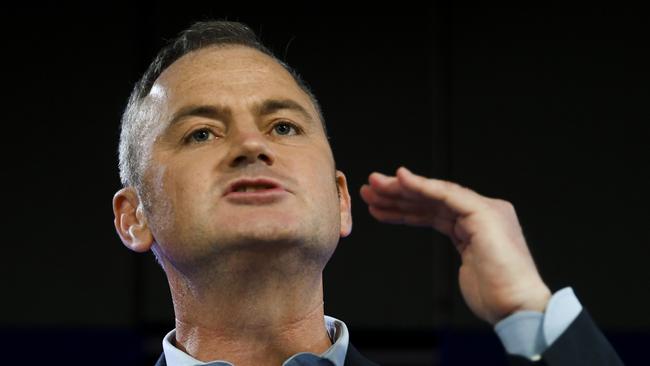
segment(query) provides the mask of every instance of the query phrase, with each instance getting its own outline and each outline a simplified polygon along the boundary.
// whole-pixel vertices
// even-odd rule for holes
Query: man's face
[[[310,255],[327,261],[340,237],[348,234],[351,228],[349,200],[345,178],[341,172],[335,171],[333,156],[318,115],[308,96],[301,90],[288,72],[268,56],[247,47],[230,46],[206,48],[183,56],[162,73],[154,85],[148,99],[159,117],[151,131],[154,135],[151,151],[151,162],[145,171],[145,184],[150,195],[150,207],[146,207],[148,224],[162,258],[179,268],[191,268],[216,256],[224,256],[229,253],[264,252],[270,255],[288,247],[301,247]],[[240,181],[244,179],[268,179],[277,185],[273,189],[265,183]],[[238,183],[237,192],[229,192],[232,183]],[[341,192],[341,199],[337,193],[337,185]]]

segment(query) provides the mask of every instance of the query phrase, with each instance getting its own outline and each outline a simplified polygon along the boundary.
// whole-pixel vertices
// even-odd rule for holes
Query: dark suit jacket
[[[587,311],[583,310],[562,335],[543,353],[540,361],[534,362],[515,356],[510,357],[509,362],[514,366],[534,365],[539,366],[545,365],[550,366],[620,366],[624,365],[613,348],[595,324]]]
[[[515,356],[509,356],[509,362],[514,366],[591,366],[623,366],[622,362],[615,351],[590,317],[587,311],[583,310],[562,335],[544,352],[540,361],[534,362]],[[355,347],[349,344],[344,366],[379,366],[362,356]],[[167,366],[163,353],[155,366]]]
[[[344,366],[380,366],[375,363],[367,359],[359,353],[359,351],[350,343],[347,351]],[[166,366],[166,361],[163,353],[158,360],[155,366]]]

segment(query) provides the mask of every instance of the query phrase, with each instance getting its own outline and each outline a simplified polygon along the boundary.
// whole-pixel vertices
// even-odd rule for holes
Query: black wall
[[[549,8],[468,7],[443,2],[427,5],[358,9],[320,5],[248,7],[208,3],[186,3],[182,8],[142,2],[121,4],[16,6],[3,12],[3,225],[4,238],[0,274],[4,291],[0,305],[0,338],[17,360],[39,348],[39,357],[58,354],[70,364],[97,354],[111,354],[99,364],[137,364],[160,352],[160,337],[174,325],[166,279],[150,255],[135,255],[122,246],[112,226],[111,196],[119,187],[116,151],[120,116],[131,88],[161,45],[196,19],[225,18],[246,22],[311,84],[324,109],[338,167],[347,174],[353,201],[354,231],[341,243],[325,272],[325,312],[348,323],[354,342],[388,365],[391,357],[413,357],[413,364],[463,364],[475,357],[502,362],[502,351],[489,326],[474,319],[461,300],[456,283],[457,257],[444,237],[427,229],[382,225],[370,217],[357,191],[372,170],[391,173],[402,164],[421,174],[456,181],[487,196],[504,198],[514,203],[539,269],[554,291],[569,284],[631,365],[642,350],[635,344],[649,339],[650,317],[649,275],[645,266],[650,256],[648,150],[648,15],[638,9],[605,6],[586,9]]]

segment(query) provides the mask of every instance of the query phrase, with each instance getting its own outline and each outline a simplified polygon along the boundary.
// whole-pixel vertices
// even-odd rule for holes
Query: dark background
[[[423,175],[456,181],[484,195],[512,201],[541,273],[553,291],[570,285],[629,365],[643,365],[642,352],[650,340],[649,207],[649,91],[648,12],[615,4],[585,8],[486,5],[466,6],[440,1],[427,5],[398,5],[360,9],[322,4],[225,5],[217,2],[185,2],[171,6],[145,2],[89,4],[15,5],[2,11],[3,127],[3,241],[1,261],[0,341],[4,360],[33,365],[49,359],[53,364],[150,365],[160,352],[162,336],[173,327],[173,312],[164,275],[151,256],[131,253],[120,243],[113,226],[111,197],[120,188],[117,166],[118,124],[129,92],[159,48],[193,21],[214,18],[243,21],[311,84],[323,107],[338,167],[347,174],[353,201],[354,231],[342,241],[325,271],[325,310],[348,324],[352,342],[369,357],[385,365],[425,365],[504,364],[503,350],[490,327],[471,316],[456,287],[458,259],[444,236],[429,230],[380,224],[371,218],[357,191],[372,170],[391,174],[402,164]]]

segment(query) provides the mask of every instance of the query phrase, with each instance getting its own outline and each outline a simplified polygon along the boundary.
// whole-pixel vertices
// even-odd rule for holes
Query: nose
[[[248,164],[253,164],[259,161],[271,166],[275,160],[275,154],[269,145],[269,144],[262,132],[261,131],[238,131],[234,137],[232,147],[228,158],[229,164],[232,167],[244,166]]]

